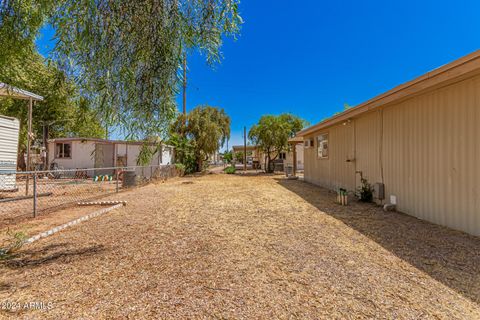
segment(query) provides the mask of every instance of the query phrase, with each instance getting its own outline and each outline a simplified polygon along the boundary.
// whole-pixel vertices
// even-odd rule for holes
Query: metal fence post
[[[116,172],[116,193],[120,192],[119,191],[119,171],[117,167]]]
[[[33,217],[36,218],[37,214],[37,176],[35,172],[33,175]]]

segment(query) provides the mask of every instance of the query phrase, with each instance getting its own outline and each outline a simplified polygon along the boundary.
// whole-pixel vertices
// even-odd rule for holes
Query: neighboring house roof
[[[340,113],[316,124],[297,133],[297,137],[302,137],[317,131],[348,120],[352,118],[371,111],[382,106],[393,104],[412,97],[428,90],[436,89],[468,78],[475,75],[480,74],[480,49],[470,54],[457,60],[431,71],[415,79],[398,86],[357,106]]]
[[[244,151],[244,145],[237,145],[232,147],[234,151]],[[257,149],[257,146],[247,145],[246,148],[247,151],[252,151]]]
[[[138,145],[142,145],[146,142],[145,141],[133,141],[115,140],[111,140],[96,138],[89,138],[76,137],[72,138],[61,138],[49,139],[48,142],[51,143],[61,143],[77,141],[84,142],[90,141],[91,142],[95,142],[107,144],[121,144]],[[169,147],[174,147],[169,145],[162,143],[162,145]],[[156,145],[156,143],[151,142],[147,142],[152,145]]]
[[[287,142],[292,143],[303,143],[304,139],[302,138],[304,137],[296,136],[287,140],[289,141]]]
[[[30,100],[31,99],[37,101],[42,101],[45,99],[41,96],[22,89],[17,88],[7,84],[0,82],[0,96],[6,97],[10,97],[18,99]]]

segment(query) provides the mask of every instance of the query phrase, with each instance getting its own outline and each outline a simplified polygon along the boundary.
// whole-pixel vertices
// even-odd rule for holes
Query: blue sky
[[[203,104],[222,107],[232,117],[232,135],[229,145],[242,143],[243,126],[250,127],[264,114],[276,114],[288,112],[298,115],[313,124],[343,109],[344,103],[356,105],[393,87],[478,49],[480,37],[480,2],[476,1],[410,0],[396,1],[333,1],[305,0],[296,2],[284,0],[244,0],[241,4],[241,12],[245,23],[236,42],[227,38],[222,49],[224,60],[213,69],[206,65],[204,57],[194,54],[189,57],[189,86],[187,92],[187,109]],[[38,43],[41,52],[48,54],[53,30],[45,29]]]

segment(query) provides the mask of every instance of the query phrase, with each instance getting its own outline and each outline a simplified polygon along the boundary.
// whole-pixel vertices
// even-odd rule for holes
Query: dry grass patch
[[[383,212],[374,206],[354,204],[346,208],[333,204],[333,195],[324,190],[299,181],[288,181],[278,176],[234,176],[221,174],[185,178],[145,187],[122,194],[122,200],[128,200],[128,206],[53,236],[20,251],[19,256],[1,265],[0,288],[0,301],[41,301],[54,303],[51,310],[18,310],[14,315],[27,317],[40,316],[53,319],[72,317],[95,318],[309,318],[436,318],[451,319],[480,318],[480,249],[480,239],[426,223],[404,215]],[[8,318],[13,313],[4,311],[0,314]]]

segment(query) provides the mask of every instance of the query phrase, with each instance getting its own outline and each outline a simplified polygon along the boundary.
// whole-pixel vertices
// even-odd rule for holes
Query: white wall
[[[162,150],[162,154],[155,154],[151,160],[149,165],[159,165],[159,164],[163,165],[172,164],[173,158],[173,152],[172,148],[167,146],[163,146]],[[143,145],[128,145],[128,166],[137,166],[137,159],[141,149]],[[124,148],[122,144],[122,148],[118,148],[123,152],[125,148]],[[161,157],[161,161],[159,161],[159,157]],[[119,153],[120,156],[120,150]]]
[[[296,145],[297,161],[297,170],[303,170],[304,168],[304,148],[303,144],[298,144]],[[285,163],[289,165],[293,165],[293,152],[287,152],[286,159]]]
[[[18,149],[19,127],[20,125],[18,120],[16,119],[4,117],[0,117],[0,173],[15,172],[17,168],[17,155]],[[12,190],[16,189],[16,178],[15,173],[11,175],[0,175],[0,190]]]
[[[128,145],[127,160],[127,166],[137,166],[137,159],[140,152],[141,146],[142,145]]]
[[[163,146],[162,150],[162,154],[161,163],[163,165],[173,164],[173,148],[167,146]]]
[[[72,141],[72,155],[71,159],[67,158],[55,158],[55,143],[49,143],[49,163],[55,162],[66,169],[74,169],[81,168],[83,169],[95,167],[95,162],[93,154],[96,142],[92,141],[85,142],[77,141]],[[117,152],[117,156],[127,156],[127,166],[137,166],[137,158],[143,145],[136,145],[132,144],[128,145],[128,152],[126,144],[116,144]],[[162,152],[160,163],[159,158],[160,154],[156,154],[152,159],[149,165],[158,165],[160,164],[165,165],[173,163],[173,148],[164,145]]]
[[[55,143],[51,142],[49,144],[49,164],[54,162],[61,166],[65,169],[78,169],[94,168],[95,164],[94,157],[95,146],[95,142],[89,141],[84,142],[78,141],[71,141],[72,149],[72,158],[55,158]]]
[[[304,168],[304,146],[303,144],[299,144],[296,146],[297,158],[297,169],[299,170],[303,170]]]

